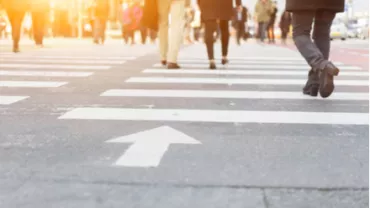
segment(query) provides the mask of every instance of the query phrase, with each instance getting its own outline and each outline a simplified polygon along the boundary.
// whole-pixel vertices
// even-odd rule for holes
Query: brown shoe
[[[176,63],[168,63],[167,65],[167,69],[180,69],[181,67]]]
[[[165,66],[167,65],[167,61],[166,60],[162,60],[161,63],[164,67]]]

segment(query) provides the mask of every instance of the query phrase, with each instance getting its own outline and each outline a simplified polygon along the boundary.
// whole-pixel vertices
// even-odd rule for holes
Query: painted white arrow
[[[201,144],[199,141],[185,134],[170,127],[166,126],[162,126],[157,128],[148,130],[125,136],[113,139],[107,141],[105,142],[112,143],[133,143],[120,158],[116,161],[114,165],[120,166],[133,167],[157,167],[160,163],[161,159],[171,144]]]

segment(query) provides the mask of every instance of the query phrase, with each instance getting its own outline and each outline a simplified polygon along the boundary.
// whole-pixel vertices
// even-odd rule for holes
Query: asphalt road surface
[[[0,208],[51,208],[112,207],[137,208],[303,208],[368,208],[369,144],[369,82],[368,58],[360,60],[368,63],[354,64],[346,59],[332,58],[342,71],[335,81],[336,85],[335,93],[327,99],[309,97],[302,95],[301,90],[306,80],[309,67],[294,48],[258,44],[251,41],[240,46],[230,43],[230,65],[222,66],[217,59],[218,69],[213,71],[207,69],[206,51],[203,43],[186,46],[180,51],[179,62],[184,68],[180,70],[167,70],[160,66],[156,45],[124,46],[121,40],[110,40],[104,45],[92,45],[89,41],[64,40],[51,42],[43,49],[35,49],[31,46],[23,46],[23,53],[11,54],[6,44],[1,47],[0,62]],[[219,58],[220,50],[219,43],[215,48]]]

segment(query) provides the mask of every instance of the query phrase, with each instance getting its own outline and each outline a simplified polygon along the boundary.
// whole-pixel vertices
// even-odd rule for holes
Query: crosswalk
[[[93,52],[81,53],[76,54],[69,51],[70,54],[64,54],[57,50],[51,51],[44,50],[39,52],[15,54],[4,52],[0,54],[0,105],[11,105],[25,100],[33,96],[31,96],[34,89],[46,89],[57,88],[68,85],[71,80],[82,79],[92,76],[98,71],[105,71],[110,69],[115,66],[123,64],[127,61],[135,59],[135,56],[122,56],[117,53],[114,55],[108,55],[102,56],[102,53]]]
[[[340,76],[336,78],[335,83],[337,87],[334,94],[328,99],[303,95],[301,90],[306,81],[308,69],[307,65],[297,52],[288,51],[282,48],[255,45],[251,50],[260,51],[244,56],[240,56],[240,51],[229,56],[230,64],[224,68],[221,64],[217,70],[209,70],[207,61],[204,57],[205,51],[199,49],[199,46],[188,47],[181,52],[179,62],[183,69],[177,70],[168,70],[157,64],[143,70],[140,75],[131,77],[122,81],[123,87],[119,89],[108,89],[99,95],[104,99],[138,99],[137,103],[144,104],[150,102],[157,103],[161,100],[167,104],[146,108],[141,107],[121,108],[114,108],[107,106],[74,108],[59,117],[59,119],[140,121],[173,122],[226,123],[293,124],[348,125],[369,125],[369,112],[358,108],[358,106],[368,106],[368,99],[369,75],[368,70],[338,62],[335,63],[341,68]],[[236,100],[243,101],[258,101],[263,106],[233,106],[229,104]],[[286,101],[287,105],[278,110],[275,108],[267,109],[272,106],[270,101],[280,102]],[[314,112],[307,106],[317,105]],[[299,112],[297,107],[292,105],[299,105]],[[202,106],[197,101],[201,100]],[[326,106],[320,109],[320,105]],[[327,106],[332,105],[332,109]]]

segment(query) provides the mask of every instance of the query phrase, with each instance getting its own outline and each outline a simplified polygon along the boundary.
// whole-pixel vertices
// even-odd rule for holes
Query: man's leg
[[[214,59],[214,33],[215,33],[217,29],[217,25],[216,21],[210,20],[205,22],[205,32],[204,39],[205,37],[205,42],[207,49],[208,59],[213,61]]]
[[[93,27],[93,33],[94,43],[98,44],[99,42],[100,35],[101,25],[100,18],[96,17],[95,16]]]
[[[230,39],[229,25],[227,20],[221,20],[219,24],[220,26],[221,35],[222,51],[222,55],[223,59],[227,59],[226,58],[228,54],[229,39]]]
[[[318,48],[312,41],[310,36],[313,20],[315,16],[315,11],[303,11],[301,12],[293,12],[293,39],[296,46],[298,50],[301,54],[306,60],[309,65],[314,69],[323,69],[328,63],[321,52]]]
[[[8,10],[7,12],[9,20],[11,24],[12,30],[13,47],[13,51],[15,52],[19,52],[19,45],[21,29],[22,24],[25,13],[25,11],[18,11]]]
[[[333,20],[335,17],[336,13],[329,11],[317,11],[315,15],[315,24],[313,32],[313,38],[316,45],[321,52],[325,60],[329,60],[330,48],[330,30]],[[322,71],[320,75],[320,95],[325,98],[330,96],[334,90],[334,76],[337,76],[339,72],[339,69],[333,65],[330,61]]]
[[[241,22],[238,21],[236,24],[236,40],[238,45],[240,45],[240,40],[242,36],[241,26]]]
[[[184,20],[185,12],[185,0],[179,0],[177,1],[172,1],[171,8],[170,7],[171,20],[170,33],[169,48],[167,56],[168,58],[168,62],[171,63],[177,63],[177,59],[179,50],[182,42],[183,42],[183,38],[185,19]]]
[[[332,22],[335,17],[336,13],[329,11],[318,11],[315,16],[315,21],[313,33],[313,38],[314,42],[318,48],[321,52],[324,58],[327,60],[329,59],[330,49],[330,30]]]
[[[167,60],[168,46],[168,41],[169,43],[168,36],[168,28],[169,30],[168,23],[169,13],[171,4],[171,0],[158,0],[158,4],[159,22],[159,40],[160,54],[162,62],[165,66]]]
[[[328,56],[329,52],[328,46],[329,47],[328,43],[321,46],[327,54],[324,55],[316,45],[316,44],[312,42],[310,35],[312,22],[316,15],[316,12],[305,12],[293,12],[293,39],[298,49],[302,55],[306,60],[311,67],[312,68],[309,73],[309,78],[303,90],[304,94],[309,94],[312,96],[317,96],[318,87],[319,87],[321,96],[326,97],[330,96],[334,89],[333,76],[338,75],[339,71],[333,64],[326,59],[325,55]],[[332,25],[327,23],[332,21],[331,19],[331,15],[328,19],[324,18],[323,25],[331,26]],[[316,32],[316,39],[320,33]],[[318,18],[319,19],[315,21],[320,21],[320,14]],[[318,75],[320,71],[320,79]],[[324,26],[325,29],[323,33],[327,30]],[[324,37],[322,40],[325,40],[325,34]]]
[[[102,19],[101,17],[100,24],[101,22],[100,37],[102,43],[106,42],[105,41],[106,35],[105,36],[107,21],[107,19],[103,17]]]

